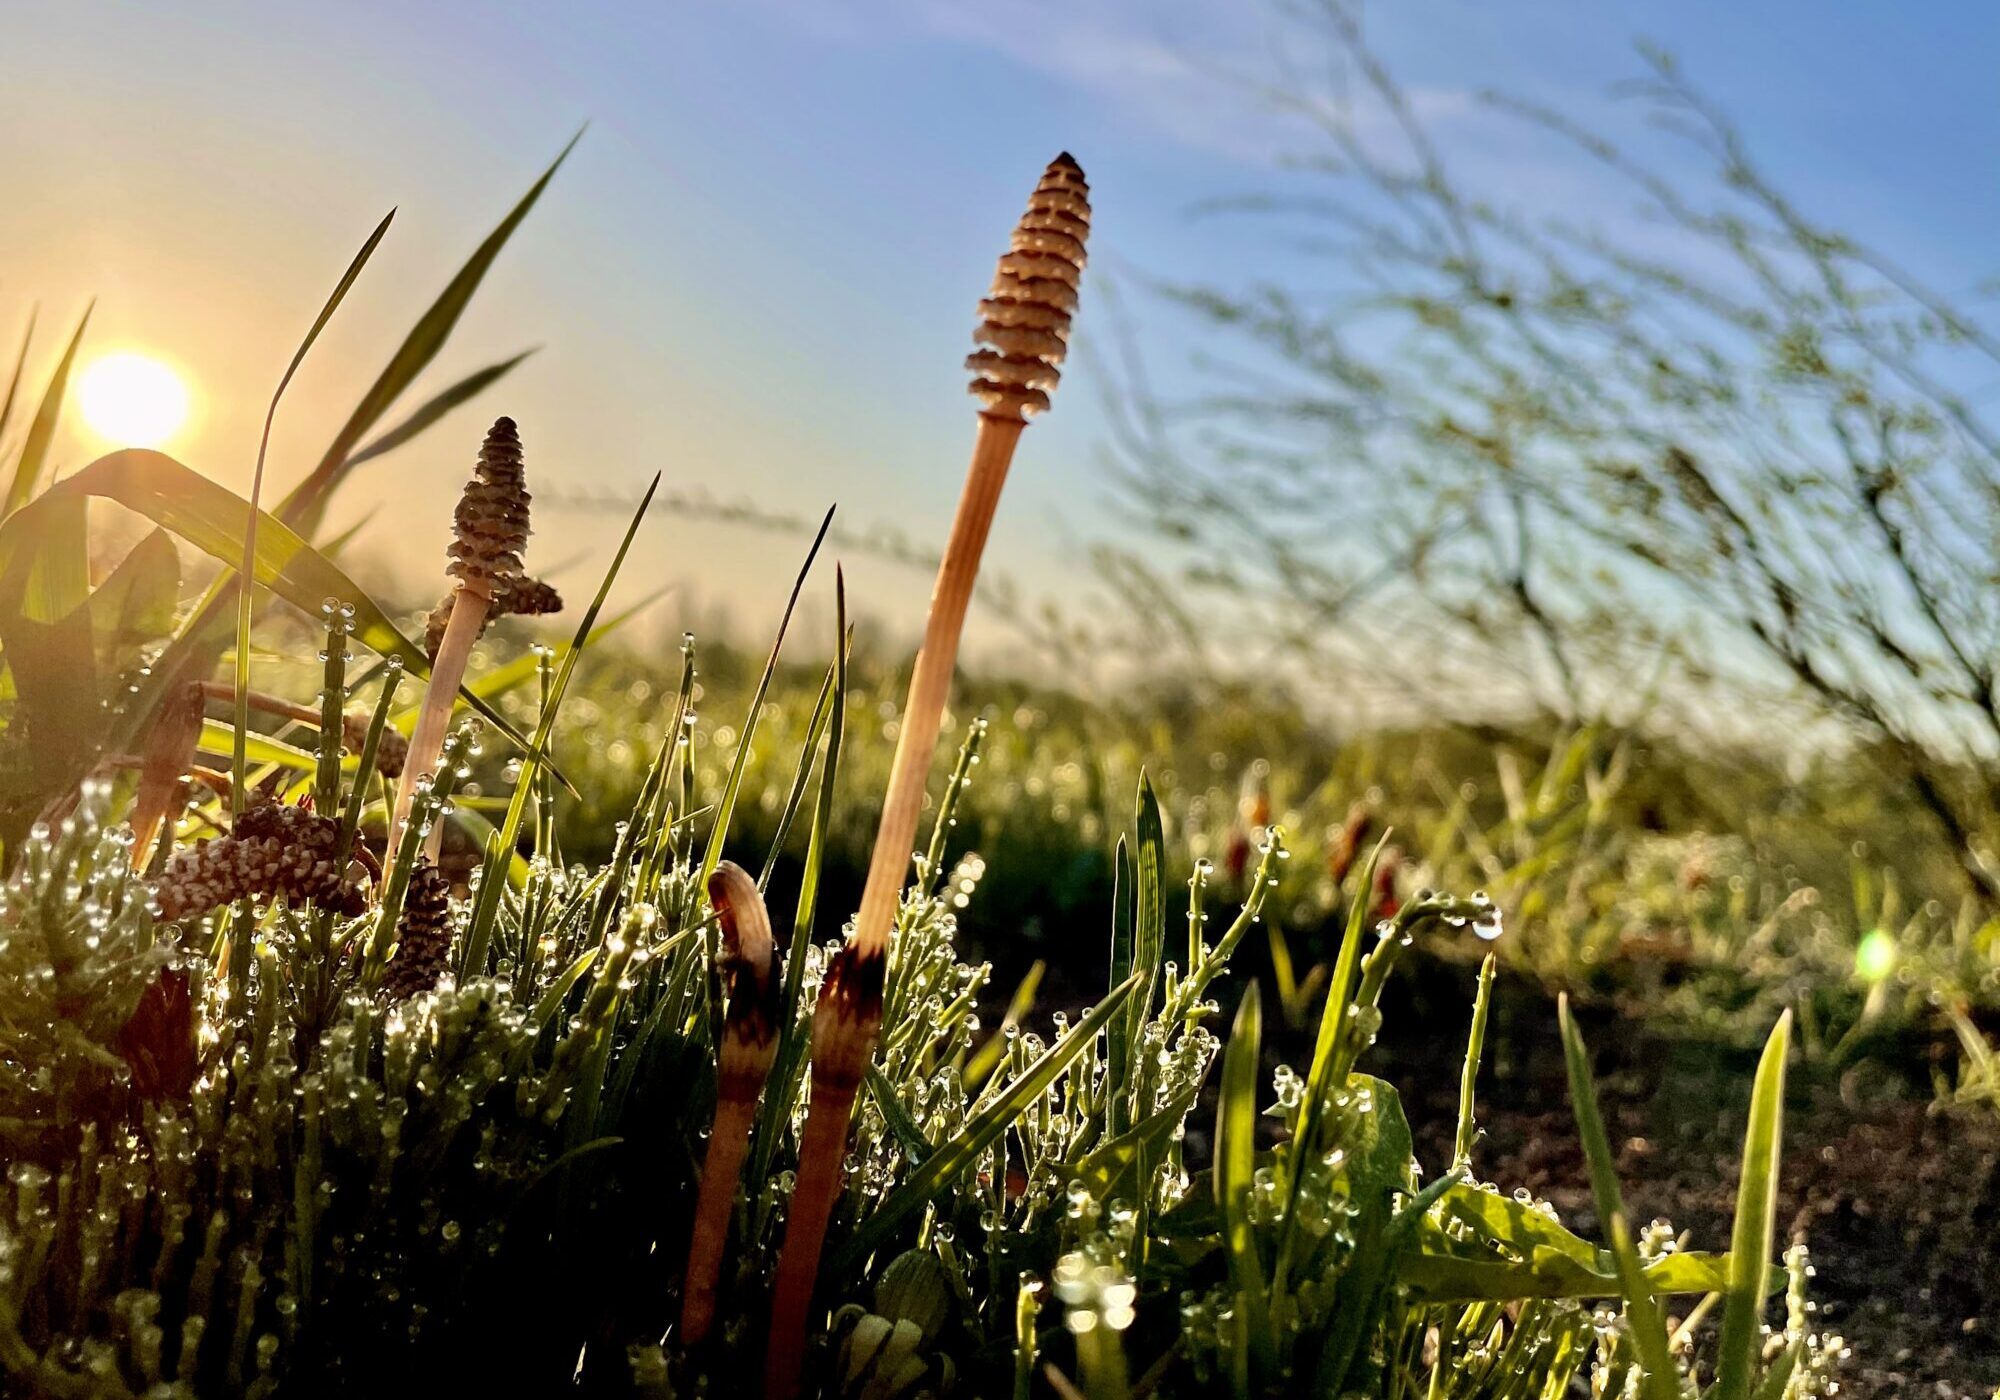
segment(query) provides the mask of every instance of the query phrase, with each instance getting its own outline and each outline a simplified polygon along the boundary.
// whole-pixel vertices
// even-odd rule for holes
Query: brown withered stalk
[[[523,573],[522,557],[528,537],[530,496],[526,489],[522,450],[515,422],[502,416],[490,428],[456,509],[448,572],[455,580],[448,619],[435,654],[429,684],[413,730],[385,849],[397,851],[419,783],[432,777],[474,644],[483,632],[497,596],[508,590]],[[443,825],[440,821],[428,835],[424,851],[434,863],[442,847]]]
[[[1084,261],[1090,214],[1087,183],[1076,161],[1065,152],[1047,167],[980,307],[971,391],[982,405],[967,479],[934,586],[922,648],[915,663],[875,845],[851,940],[827,970],[812,1029],[812,1091],[798,1174],[776,1281],[766,1374],[766,1396],[786,1400],[797,1394],[806,1328],[826,1229],[838,1191],[855,1094],[874,1050],[889,941],[908,869],[963,626],[984,547],[1012,458],[1028,417],[1047,409],[1065,352]]]
[[[709,896],[720,925],[722,942],[719,966],[725,1009],[718,1063],[717,1105],[701,1174],[683,1290],[681,1343],[690,1350],[708,1338],[715,1320],[719,1283],[738,1181],[756,1119],[758,1100],[775,1057],[781,989],[776,948],[766,905],[754,879],[741,866],[723,860],[708,881]]]

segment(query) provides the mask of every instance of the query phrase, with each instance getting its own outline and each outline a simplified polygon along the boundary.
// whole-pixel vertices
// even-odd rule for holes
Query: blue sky
[[[96,294],[91,350],[137,347],[175,362],[196,388],[198,416],[172,450],[221,481],[246,483],[264,398],[327,289],[381,211],[400,206],[396,227],[286,404],[273,465],[280,486],[300,474],[417,312],[566,137],[587,118],[591,131],[494,274],[430,382],[530,345],[544,347],[504,388],[353,484],[347,514],[393,499],[361,556],[376,572],[421,580],[441,554],[450,503],[489,412],[519,418],[541,491],[630,491],[659,469],[671,485],[805,515],[837,499],[851,528],[894,522],[920,541],[943,535],[973,424],[960,367],[975,301],[1040,166],[1060,148],[1076,152],[1096,191],[1093,278],[1118,278],[1151,368],[1170,387],[1192,384],[1193,329],[1145,301],[1137,278],[1323,280],[1328,272],[1243,224],[1189,217],[1197,200],[1295,184],[1278,157],[1312,143],[1235,80],[1322,82],[1326,55],[1282,6],[1256,3],[868,0],[853,4],[174,4],[16,0],[0,65],[0,335],[12,339],[31,300],[43,304],[44,344]],[[1369,30],[1445,146],[1488,193],[1526,212],[1618,222],[1627,199],[1496,121],[1473,98],[1489,86],[1548,101],[1609,130],[1638,130],[1637,114],[1608,88],[1638,71],[1632,39],[1655,38],[1732,114],[1799,202],[1960,291],[1991,273],[2000,119],[1990,60],[2000,49],[2000,10],[1976,6],[1412,1],[1370,10]],[[1073,593],[1083,544],[1117,527],[1100,458],[1106,423],[1088,354],[1028,438],[988,557],[1034,592]],[[684,586],[663,609],[674,627],[726,599],[733,620],[767,627],[789,582],[792,541],[663,519],[649,528],[626,587]],[[537,547],[580,592],[616,521],[548,508]],[[925,581],[860,561],[849,572],[861,607],[913,623]],[[73,423],[59,449],[71,469],[105,447]],[[1091,345],[1094,284],[1087,282],[1077,342]]]

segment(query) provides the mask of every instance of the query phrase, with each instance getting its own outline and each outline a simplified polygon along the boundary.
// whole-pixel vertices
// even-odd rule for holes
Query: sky
[[[270,389],[331,286],[374,223],[394,205],[395,225],[284,402],[270,460],[274,491],[301,477],[419,312],[573,132],[590,128],[412,398],[517,350],[540,347],[507,381],[405,450],[362,469],[342,494],[334,524],[372,512],[354,566],[413,605],[438,586],[451,503],[491,414],[519,420],[540,505],[532,562],[585,595],[623,522],[563,499],[632,496],[657,471],[668,489],[805,517],[835,503],[850,530],[893,524],[921,545],[942,541],[974,426],[962,368],[976,299],[1043,164],[1068,148],[1090,173],[1096,216],[1075,361],[1050,415],[1029,429],[987,557],[1032,596],[1081,597],[1088,544],[1127,528],[1106,470],[1108,319],[1114,309],[1169,392],[1200,387],[1198,331],[1151,300],[1149,282],[1324,279],[1324,267],[1194,207],[1213,197],[1299,187],[1285,154],[1313,148],[1309,132],[1253,92],[1259,83],[1323,84],[1328,61],[1303,10],[1274,0],[1017,0],[1002,8],[929,0],[458,4],[350,0],[334,5],[13,0],[0,85],[0,337],[10,341],[38,303],[37,384],[68,327],[97,298],[82,360],[130,349],[170,362],[193,389],[194,416],[166,449],[216,480],[244,489]],[[1659,41],[1738,122],[1801,203],[1958,290],[1991,274],[2000,111],[1991,74],[2000,10],[1970,3],[1888,4],[1411,0],[1367,11],[1369,32],[1444,145],[1524,213],[1623,219],[1603,187],[1498,125],[1475,94],[1498,87],[1612,126],[1636,121],[1611,88],[1639,71],[1634,38]],[[656,609],[670,636],[692,623],[770,628],[804,541],[666,515],[647,523],[619,590],[626,599],[673,587]],[[928,580],[896,565],[848,560],[855,606],[906,629],[918,623]],[[110,446],[71,414],[56,444],[59,469],[73,471]],[[975,617],[972,645],[1005,646],[996,622]]]

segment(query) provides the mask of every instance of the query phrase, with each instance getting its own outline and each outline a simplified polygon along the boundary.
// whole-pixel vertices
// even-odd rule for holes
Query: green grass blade
[[[350,454],[442,348],[505,244],[526,217],[582,135],[580,130],[476,251],[412,328],[309,475],[285,497],[276,514],[306,535],[313,533],[328,499],[350,467]]]
[[[853,635],[848,623],[843,570],[835,565],[836,635],[833,691],[825,753],[802,869],[791,940],[787,953],[777,1051],[758,1118],[750,1161],[753,1181],[765,1176],[779,1139],[790,1120],[800,1085],[809,1031],[800,1014],[807,949],[812,945],[821,878],[833,821],[833,810],[847,708],[849,652]]]
[[[11,516],[35,495],[54,435],[75,357],[94,309],[94,301],[86,310],[54,371],[22,445],[0,517]]]
[[[1123,1014],[1131,1064],[1138,1072],[1129,1117],[1137,1118],[1145,1096],[1140,1090],[1150,1085],[1149,1067],[1143,1064],[1140,1051],[1143,1030],[1157,994],[1165,947],[1164,876],[1165,864],[1165,837],[1160,805],[1149,776],[1142,768],[1135,800],[1133,866],[1133,956],[1135,969],[1145,972],[1146,982]]]
[[[1455,1137],[1454,1166],[1468,1166],[1477,1131],[1475,1104],[1476,1081],[1481,1062],[1497,965],[1497,955],[1489,953],[1482,963],[1478,978],[1474,1009],[1462,1071]]]
[[[1588,1051],[1570,1013],[1567,996],[1559,1001],[1559,1018],[1574,1112],[1587,1161],[1594,1198],[1617,1269],[1626,1306],[1627,1323],[1641,1369],[1641,1400],[1681,1400],[1663,1317],[1643,1269],[1622,1199],[1610,1144],[1603,1124],[1590,1071]]]
[[[928,1203],[940,1190],[972,1168],[1038,1095],[1042,1094],[1107,1027],[1140,983],[1136,974],[1117,987],[1015,1080],[970,1117],[963,1128],[893,1189],[836,1256],[833,1267],[840,1272],[861,1260],[890,1238],[896,1227]]]
[[[1238,1397],[1250,1396],[1255,1377],[1271,1377],[1273,1370],[1266,1307],[1266,1283],[1249,1208],[1256,1162],[1255,1132],[1261,1026],[1258,989],[1254,982],[1247,987],[1224,1052],[1216,1123],[1213,1179],[1234,1302],[1236,1341],[1231,1354],[1237,1368],[1231,1386]]]
[[[254,577],[266,460],[276,412],[289,385],[313,344],[331,319],[385,235],[396,213],[393,208],[375,227],[349,265],[296,350],[270,400],[259,443],[245,523],[238,575],[242,578]],[[231,806],[233,814],[240,815],[247,800],[246,782],[251,656],[250,635],[255,590],[238,587],[235,656],[235,743],[233,748]]]
[[[1132,859],[1126,838],[1121,835],[1114,849],[1112,919],[1108,982],[1117,986],[1135,973]],[[1130,1125],[1128,1107],[1133,1085],[1133,1042],[1122,1016],[1109,1038],[1107,1049],[1106,1104],[1106,1133],[1112,1136],[1121,1135]]]
[[[437,423],[456,408],[468,402],[498,381],[536,352],[534,347],[466,376],[427,400],[395,426],[385,431],[347,457],[343,470],[350,470],[369,460],[396,450]]]
[[[501,832],[502,848],[511,852],[516,848],[529,797],[536,788],[535,778],[543,765],[552,765],[550,750],[556,718],[585,644],[592,633],[609,592],[622,567],[640,525],[659,486],[660,476],[656,474],[643,496],[588,608],[579,622],[570,645],[563,655],[549,702],[542,709],[532,741],[527,744]]]
[[[778,662],[787,630],[807,578],[833,520],[834,508],[829,507],[796,577],[762,674],[751,700],[730,772],[720,797],[697,884],[704,887],[720,861],[765,700]]]
[[[1770,1280],[1780,1159],[1784,1090],[1791,1012],[1784,1011],[1765,1045],[1754,1080],[1731,1242],[1729,1284],[1726,1294],[1713,1400],[1748,1400],[1763,1342],[1760,1323]]]
[[[6,429],[11,419],[31,347],[39,310],[38,306],[31,309],[19,352],[4,397],[0,399],[0,443],[4,443]]]

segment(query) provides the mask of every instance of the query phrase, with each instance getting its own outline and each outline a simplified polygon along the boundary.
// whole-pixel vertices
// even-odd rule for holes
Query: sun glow
[[[92,431],[116,447],[158,447],[172,437],[186,421],[190,395],[181,377],[170,366],[142,353],[121,350],[98,359],[85,369],[77,384],[77,399],[84,420]]]

